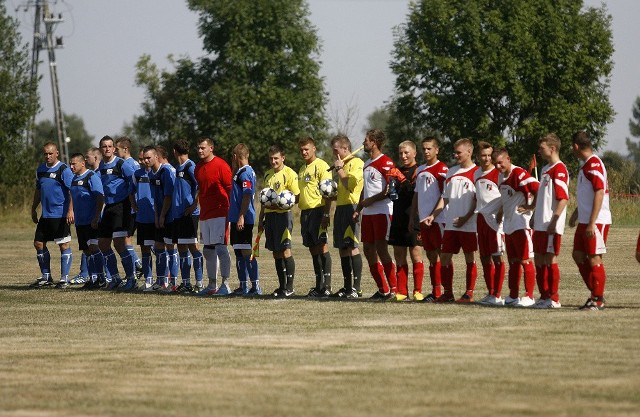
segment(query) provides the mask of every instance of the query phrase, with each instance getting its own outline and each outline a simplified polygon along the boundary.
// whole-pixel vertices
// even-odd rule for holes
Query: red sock
[[[441,268],[441,264],[439,260],[435,265],[430,265],[429,268],[430,278],[432,289],[432,293],[436,298],[442,296],[442,289]]]
[[[384,271],[384,273],[388,282],[390,289],[390,291],[395,292],[397,292],[398,288],[397,287],[397,280],[395,264],[393,262],[389,262],[389,263],[383,265]]]
[[[454,268],[452,264],[447,265],[441,265],[441,276],[442,282],[444,289],[444,293],[448,295],[453,295],[453,282]]]
[[[404,264],[397,267],[397,285],[399,294],[408,295],[408,265]]]
[[[493,295],[500,299],[503,284],[505,276],[505,265],[503,261],[499,263],[495,264],[494,284],[493,285],[494,291]]]
[[[531,262],[529,262],[524,265],[524,280],[526,296],[532,298],[533,298],[535,289],[536,277],[535,265]]]
[[[580,274],[588,289],[593,292],[593,286],[591,280],[591,268],[590,263],[588,259],[586,259],[581,263],[577,264]]]
[[[414,264],[413,265],[413,270],[414,288],[414,292],[422,292],[422,287],[424,272],[424,266],[423,262],[418,262]]]
[[[388,286],[386,289],[386,282],[383,276],[383,270],[382,266],[379,262],[375,264],[369,265],[371,275],[376,283],[378,290],[383,293],[388,293]]]
[[[548,266],[548,273],[547,277],[549,293],[549,297],[555,302],[559,302],[559,295],[558,293],[559,289],[560,273],[559,268],[557,263],[554,263]]]
[[[599,264],[591,268],[591,282],[593,286],[592,295],[594,297],[603,297],[604,293],[606,278],[605,270],[603,264]]]
[[[495,287],[494,286],[494,277],[496,270],[495,266],[494,266],[493,262],[489,261],[488,263],[483,263],[483,275],[488,292],[490,295],[494,294]]]
[[[517,262],[510,263],[509,272],[509,280],[508,285],[509,283],[510,297],[513,298],[518,298],[519,294],[520,279],[522,267],[519,261],[515,261]]]
[[[473,294],[477,278],[477,267],[475,261],[466,264],[466,293],[470,295]]]
[[[539,291],[542,299],[546,299],[550,297],[548,297],[548,289],[549,291],[547,278],[548,272],[548,265],[540,265],[535,267],[535,275]]]

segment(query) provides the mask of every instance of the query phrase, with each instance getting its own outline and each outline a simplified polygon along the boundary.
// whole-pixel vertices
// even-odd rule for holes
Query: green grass
[[[555,312],[471,306],[329,301],[212,298],[95,292],[24,289],[38,273],[32,242],[33,227],[4,227],[0,244],[0,304],[3,316],[0,328],[0,416],[78,416],[82,415],[191,416],[290,416],[378,416],[472,415],[637,416],[640,393],[640,333],[639,268],[633,257],[638,228],[612,228],[606,262],[608,274],[607,311],[582,313],[576,309],[588,296],[570,258],[571,228],[565,238],[561,262],[561,295],[564,308]],[[304,294],[313,282],[310,257],[296,241],[297,291]],[[263,287],[271,291],[277,282],[269,253],[263,249],[260,261]],[[459,295],[464,284],[462,260],[457,256],[455,285]],[[364,271],[365,294],[373,293],[372,278]],[[339,258],[334,251],[334,282],[339,286]],[[52,265],[57,265],[58,255],[52,250]],[[478,294],[482,294],[483,280],[478,278]]]

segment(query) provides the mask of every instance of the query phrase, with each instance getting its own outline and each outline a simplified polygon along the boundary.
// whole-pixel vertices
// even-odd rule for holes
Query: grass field
[[[457,416],[536,415],[569,416],[637,416],[640,408],[640,268],[633,257],[637,228],[612,228],[609,240],[607,310],[599,312],[582,312],[575,309],[588,297],[568,251],[573,230],[569,229],[561,259],[561,309],[552,311],[406,303],[342,302],[330,301],[208,298],[45,289],[31,290],[25,288],[38,274],[30,225],[4,225],[0,245],[0,303],[2,315],[0,330],[0,416],[212,416],[338,416]],[[297,291],[303,295],[313,283],[310,257],[296,241]],[[262,285],[272,291],[277,282],[270,254],[264,249],[260,260]],[[373,281],[366,271],[363,279],[365,294],[373,293]],[[456,285],[458,295],[463,287],[462,265],[457,264]],[[340,285],[338,253],[334,253],[334,284]],[[58,270],[58,253],[52,249],[52,266]],[[477,294],[482,295],[483,281],[479,277]],[[80,259],[76,255],[74,273]]]

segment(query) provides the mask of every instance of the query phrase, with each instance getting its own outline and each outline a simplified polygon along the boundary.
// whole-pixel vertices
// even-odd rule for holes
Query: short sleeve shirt
[[[455,227],[452,220],[465,215],[473,208],[475,208],[475,188],[474,177],[475,173],[479,168],[475,164],[467,168],[462,168],[457,165],[448,170],[442,197],[448,200],[445,218],[445,230],[452,230],[466,232],[476,232],[476,219],[475,214],[461,227]]]
[[[357,204],[360,198],[364,184],[363,181],[363,170],[364,162],[359,158],[355,157],[345,164],[343,168],[348,177],[348,187],[345,187],[342,181],[338,178],[338,188],[336,204],[337,206],[344,205],[352,205]]]
[[[300,194],[298,204],[299,208],[303,210],[320,207],[325,204],[319,190],[319,185],[323,180],[332,178],[331,174],[329,171],[329,165],[323,160],[319,158],[315,158],[310,164],[304,164],[300,169],[298,173],[298,183]]]
[[[569,178],[568,171],[564,163],[559,161],[551,165],[545,165],[541,172],[541,180],[536,199],[536,208],[534,214],[534,230],[541,231],[546,231],[560,200],[569,200],[569,190],[568,192]],[[557,221],[556,225],[555,234],[563,235],[566,219],[566,206]]]
[[[578,222],[582,224],[588,224],[590,219],[595,192],[602,189],[604,190],[604,196],[601,209],[596,218],[596,224],[611,224],[612,219],[609,202],[609,193],[607,172],[603,162],[597,155],[591,155],[581,166],[578,174],[577,193],[578,215]]]
[[[299,184],[298,176],[295,171],[288,166],[284,165],[280,171],[276,172],[272,169],[268,170],[265,174],[264,179],[264,186],[273,189],[278,194],[286,190],[290,191],[296,196],[300,194]],[[285,210],[277,208],[265,208],[265,213],[273,212],[284,213],[290,211],[290,209]]]
[[[74,221],[77,226],[90,225],[95,215],[97,197],[104,194],[101,179],[93,171],[87,170],[81,175],[74,175],[71,184],[71,193],[73,201]]]
[[[537,192],[539,185],[538,181],[522,168],[514,165],[508,176],[501,174],[499,178],[500,186],[501,201],[503,209],[503,229],[505,234],[511,234],[517,230],[526,230],[530,229],[529,224],[532,213],[529,211],[522,213],[517,212],[518,207],[529,202],[531,194]]]
[[[241,207],[244,196],[246,195],[250,196],[248,208],[244,216],[244,220],[246,224],[255,224],[255,212],[254,199],[257,181],[255,173],[252,167],[248,165],[245,165],[238,170],[234,175],[232,179],[232,187],[231,200],[229,212],[229,221],[235,223],[238,221]]]
[[[418,210],[419,216],[421,221],[430,215],[438,204],[444,190],[444,185],[448,170],[447,165],[441,161],[438,161],[431,165],[423,165],[419,167],[414,190],[417,194]],[[441,212],[435,220],[437,223],[444,223],[444,212]]]
[[[42,208],[42,218],[61,218],[66,217],[71,199],[69,192],[73,178],[73,174],[68,166],[59,161],[50,168],[44,163],[40,164],[36,171],[36,187],[40,192],[40,201]]]
[[[496,220],[496,215],[502,205],[501,200],[501,196],[499,188],[499,171],[494,167],[487,171],[477,170],[475,174],[476,198],[476,213],[482,215],[489,227],[496,231],[500,231],[501,227]]]

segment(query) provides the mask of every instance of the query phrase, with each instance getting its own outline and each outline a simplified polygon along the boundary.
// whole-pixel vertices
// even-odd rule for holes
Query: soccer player
[[[500,172],[499,182],[499,188],[501,196],[501,208],[497,216],[498,221],[503,220],[503,228],[505,236],[505,243],[509,266],[508,280],[510,293],[503,303],[507,306],[530,307],[535,303],[533,296],[535,284],[535,268],[533,262],[533,248],[530,225],[530,220],[534,206],[531,202],[539,187],[539,182],[524,169],[512,164],[508,151],[503,148],[493,152],[493,163]],[[525,297],[519,298],[520,279],[523,269],[524,271]]]
[[[34,244],[37,254],[37,258],[42,275],[30,286],[37,288],[53,285],[50,264],[50,254],[46,245],[47,241],[54,241],[59,247],[61,255],[61,278],[55,288],[67,288],[72,259],[70,224],[74,222],[73,204],[71,199],[70,190],[73,175],[70,169],[59,160],[59,152],[56,145],[52,142],[47,142],[43,147],[44,162],[37,167],[36,174],[36,188],[34,195],[31,212],[32,221],[37,225],[34,240]],[[37,208],[40,204],[42,208],[41,217],[38,219]]]
[[[501,292],[505,274],[505,267],[503,258],[504,244],[504,235],[501,222],[497,221],[496,215],[502,205],[499,187],[499,173],[492,161],[493,146],[486,142],[478,141],[477,159],[480,167],[476,172],[474,179],[476,191],[477,233],[480,259],[482,264],[483,274],[487,289],[487,295],[480,300],[480,304],[493,305],[504,305],[504,301],[501,296]]]
[[[537,283],[541,296],[533,308],[561,308],[558,291],[560,276],[557,260],[560,250],[561,239],[564,229],[566,218],[566,208],[569,196],[568,188],[569,178],[566,166],[560,159],[559,155],[561,143],[556,134],[550,133],[540,138],[538,142],[539,146],[538,151],[540,155],[547,163],[542,169],[540,185],[536,195],[536,202],[534,216],[533,244]]]
[[[413,277],[413,299],[421,302],[424,298],[422,291],[422,286],[424,271],[424,265],[422,259],[422,249],[420,243],[419,229],[409,226],[412,210],[417,210],[412,205],[417,174],[418,173],[416,159],[417,153],[416,144],[412,141],[407,140],[399,143],[399,156],[401,163],[399,170],[407,179],[398,189],[398,199],[393,202],[393,214],[390,227],[389,244],[393,246],[395,260],[397,271],[397,282],[398,290],[396,294],[396,301],[403,301],[408,299],[408,274],[407,251],[411,257]]]
[[[82,289],[91,289],[96,288],[105,280],[103,275],[104,269],[103,257],[98,247],[98,226],[104,201],[102,182],[95,172],[86,168],[84,156],[80,153],[71,155],[70,162],[71,169],[74,174],[70,189],[73,202],[74,218],[79,247],[86,259],[89,277]]]
[[[155,214],[153,194],[150,176],[153,160],[152,154],[145,158],[145,148],[148,152],[152,148],[146,147],[140,151],[139,163],[141,162],[142,167],[134,172],[129,196],[132,208],[136,213],[136,225],[137,243],[140,247],[142,258],[142,273],[145,280],[142,290],[146,292],[154,290],[153,285],[152,266],[153,264],[151,250],[155,243]]]
[[[298,186],[300,193],[297,200],[301,213],[300,217],[303,246],[308,248],[311,256],[315,275],[315,285],[308,293],[308,297],[326,297],[331,295],[331,270],[332,264],[327,242],[327,229],[329,225],[331,204],[331,199],[323,200],[318,187],[322,181],[331,178],[328,164],[323,160],[316,157],[316,150],[315,141],[310,137],[303,137],[298,142],[299,150],[304,162],[298,173]]]
[[[131,165],[125,164],[123,159],[117,156],[113,139],[107,135],[100,139],[100,149],[103,157],[98,168],[103,186],[105,204],[98,231],[98,245],[104,257],[104,262],[111,277],[111,282],[107,284],[106,289],[116,289],[122,284],[122,290],[131,290],[137,287],[134,261],[126,246],[125,239],[128,234],[128,227],[130,223],[131,211],[129,196],[129,190],[131,178],[134,172]],[[112,242],[114,247],[121,257],[121,262],[125,273],[126,283],[120,277],[115,254],[111,248]]]
[[[579,171],[576,191],[577,197],[577,206],[570,219],[569,226],[574,227],[578,223],[574,237],[573,252],[572,256],[587,287],[591,293],[585,304],[579,309],[586,310],[603,310],[605,305],[604,293],[606,278],[602,255],[606,252],[606,244],[609,228],[612,220],[609,205],[609,193],[607,172],[603,162],[593,151],[589,134],[583,130],[574,134],[572,138],[572,150],[575,156],[580,160],[581,166]]]
[[[365,152],[369,153],[370,159],[365,162],[363,171],[364,181],[363,191],[359,202],[353,214],[353,220],[357,219],[362,213],[361,226],[363,247],[370,271],[379,290],[370,298],[382,300],[395,300],[395,295],[397,291],[397,283],[396,268],[388,249],[389,231],[393,213],[393,203],[389,196],[395,192],[395,183],[403,182],[407,179],[396,169],[392,160],[381,152],[387,137],[381,129],[372,129],[367,132],[363,143]]]
[[[204,289],[203,280],[203,257],[198,247],[198,227],[200,211],[198,204],[198,185],[195,176],[195,163],[188,157],[189,144],[187,140],[182,139],[175,142],[173,146],[173,152],[177,161],[175,187],[172,208],[174,212],[173,241],[177,243],[180,262],[179,262],[182,281],[180,285],[174,289],[176,293],[190,293],[194,291],[200,291]],[[196,283],[195,289],[191,284],[190,274],[192,264]]]
[[[102,155],[100,149],[95,147],[92,147],[87,150],[85,160],[87,169],[94,170],[92,171],[97,171],[100,163],[102,159]]]
[[[172,293],[177,289],[176,282],[179,271],[179,259],[175,243],[173,237],[173,221],[174,219],[173,202],[172,200],[170,215],[171,220],[165,220],[164,228],[166,235],[163,239],[166,253],[168,273],[165,287],[161,288],[160,290],[167,293]],[[169,170],[173,173],[173,177],[174,191],[175,189],[175,180],[176,170],[169,162],[168,157],[169,155],[167,149],[161,145],[156,145],[157,154],[161,165]]]
[[[430,280],[432,287],[432,292],[425,297],[423,302],[434,302],[442,295],[440,255],[443,235],[445,226],[444,221],[445,214],[441,208],[436,212],[443,191],[448,168],[446,164],[438,160],[439,148],[439,143],[436,137],[427,137],[421,142],[425,164],[419,167],[415,185],[409,228],[412,230],[416,222],[416,208],[420,227],[421,241],[430,263],[429,268]],[[414,294],[414,299],[419,299],[420,295]]]
[[[232,174],[230,166],[221,158],[214,154],[214,140],[205,136],[198,142],[198,155],[200,159],[195,168],[195,175],[199,190],[198,197],[200,208],[199,230],[201,242],[204,246],[203,253],[205,259],[208,279],[208,286],[198,293],[198,295],[229,295],[231,291],[228,284],[230,275],[231,261],[227,246],[229,233],[229,228],[227,220],[230,204],[230,197],[232,186]],[[219,262],[222,282],[219,288],[217,285],[217,278],[218,262]]]
[[[449,169],[445,181],[445,185],[441,200],[435,213],[439,214],[446,206],[445,217],[445,229],[442,241],[441,270],[444,293],[435,301],[442,302],[472,303],[477,273],[477,269],[474,257],[477,249],[476,221],[475,210],[476,205],[475,194],[475,172],[480,168],[472,161],[473,145],[470,139],[464,138],[457,140],[454,144],[454,156],[459,164]],[[463,251],[466,264],[466,291],[459,299],[455,301],[453,290],[453,283],[454,269],[452,261],[453,254],[458,254],[461,248]]]
[[[363,170],[364,162],[359,158],[355,156],[347,160],[348,155],[352,153],[351,143],[346,135],[337,135],[330,141],[335,158],[334,167],[338,177],[338,185],[333,230],[333,246],[339,250],[344,287],[335,293],[334,297],[353,299],[360,297],[361,293],[360,285],[362,272],[362,258],[359,249],[360,224],[353,219],[353,214],[360,197],[363,187]]]
[[[259,282],[259,276],[258,263],[256,258],[251,259],[252,235],[256,217],[254,202],[257,180],[254,170],[249,164],[250,151],[247,145],[239,142],[232,151],[232,168],[234,172],[229,213],[230,231],[230,241],[236,257],[236,266],[240,287],[232,292],[236,295],[243,295],[254,296],[263,294]],[[248,287],[248,279],[251,283],[251,288]]]
[[[271,295],[276,298],[286,298],[294,295],[295,262],[291,252],[291,235],[293,228],[293,217],[291,209],[267,208],[261,205],[258,227],[259,232],[265,231],[265,247],[272,252],[279,283],[279,287]],[[268,150],[269,160],[271,167],[265,174],[263,185],[272,189],[278,194],[286,190],[291,191],[296,197],[300,194],[297,175],[294,170],[284,164],[286,157],[283,149],[277,145],[272,145]]]

